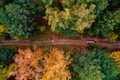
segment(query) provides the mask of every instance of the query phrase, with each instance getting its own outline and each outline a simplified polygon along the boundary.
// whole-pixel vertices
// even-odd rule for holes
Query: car
[[[113,44],[116,46],[120,46],[120,42],[114,42]]]
[[[97,42],[94,40],[87,40],[87,42],[85,43],[90,44],[95,44]]]

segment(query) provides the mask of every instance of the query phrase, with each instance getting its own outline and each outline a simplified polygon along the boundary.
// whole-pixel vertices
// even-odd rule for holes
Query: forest
[[[120,0],[0,0],[0,80],[120,80]]]

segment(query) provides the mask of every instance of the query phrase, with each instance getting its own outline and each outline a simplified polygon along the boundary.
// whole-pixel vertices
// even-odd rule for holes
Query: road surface
[[[27,40],[12,40],[0,41],[0,46],[8,45],[23,46],[33,46],[35,44],[38,46],[55,45],[82,45],[80,46],[84,45],[82,46],[93,45],[104,46],[109,47],[113,47],[120,48],[120,42],[112,42],[114,43],[110,42],[106,41],[107,40],[95,39],[86,39],[88,38],[84,39],[76,40],[70,39],[72,40],[68,39],[55,39],[51,40],[37,41],[31,42],[33,41]]]

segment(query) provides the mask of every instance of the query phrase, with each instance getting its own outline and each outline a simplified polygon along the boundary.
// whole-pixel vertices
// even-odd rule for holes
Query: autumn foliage
[[[33,53],[32,52],[30,49],[25,49],[27,50],[22,51],[24,50],[19,50],[19,54],[17,56],[16,54],[15,61],[16,65],[17,64],[16,69],[16,73],[15,76],[16,74],[16,79],[19,80],[25,80],[30,79],[34,79],[34,74],[35,76],[34,71],[30,66],[32,58]]]
[[[60,50],[56,49],[53,49],[51,53],[50,53],[45,61],[46,61],[44,64],[44,74],[42,80],[66,80],[70,79],[70,75],[69,71],[66,70],[66,67],[70,62],[66,60],[66,58],[64,56],[64,52]]]
[[[66,80],[72,78],[70,77],[70,73],[66,68],[66,66],[70,63],[66,61],[68,60],[64,57],[64,52],[55,48],[53,48],[53,50],[48,54],[44,54],[44,50],[40,49],[34,49],[34,51],[32,51],[29,49],[23,50],[19,49],[18,53],[15,58],[15,63],[17,64],[16,68],[15,77],[16,75],[16,80]]]
[[[120,69],[120,51],[114,51],[116,52],[112,52],[110,55],[110,57],[114,59]]]

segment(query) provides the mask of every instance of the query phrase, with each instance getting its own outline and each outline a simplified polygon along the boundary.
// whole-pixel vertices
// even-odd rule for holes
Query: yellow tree
[[[63,51],[57,49],[53,49],[51,53],[50,53],[46,59],[46,63],[44,63],[44,71],[45,71],[43,76],[42,79],[43,80],[67,80],[71,78],[70,72],[66,69],[66,67],[69,63],[71,61],[69,61],[65,58],[64,53]]]
[[[114,51],[116,52],[112,52],[110,55],[110,57],[114,59],[118,66],[119,69],[120,67],[120,51]]]

